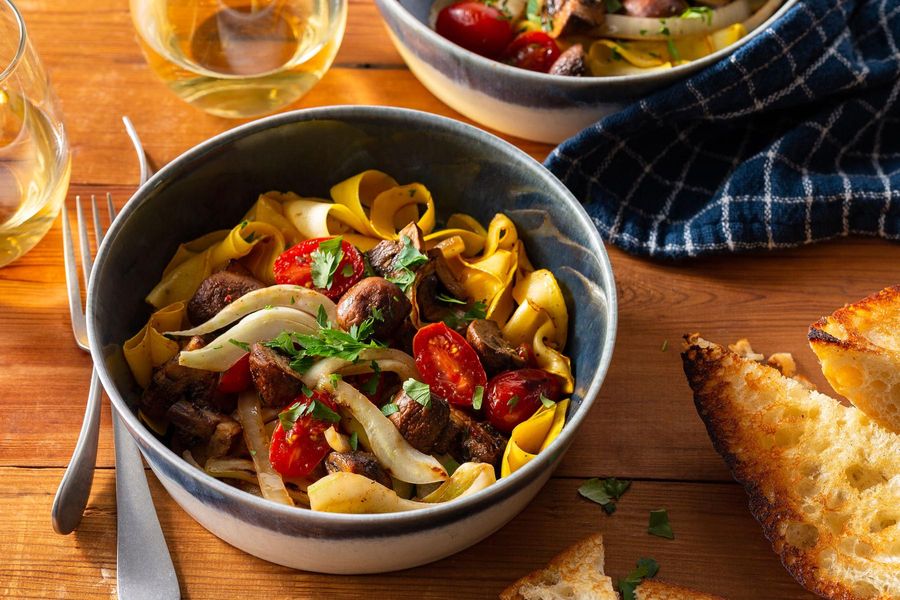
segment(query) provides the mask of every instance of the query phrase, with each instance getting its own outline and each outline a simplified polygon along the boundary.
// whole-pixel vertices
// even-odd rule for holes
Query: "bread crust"
[[[693,589],[655,579],[645,579],[635,590],[636,600],[726,600],[723,597],[698,591]]]
[[[692,334],[685,336],[685,348],[682,355],[685,374],[693,391],[696,408],[705,425],[715,448],[727,463],[735,479],[742,484],[749,497],[749,507],[787,570],[798,582],[810,591],[835,600],[892,599],[900,598],[900,587],[874,595],[856,593],[858,588],[823,569],[822,553],[840,553],[841,537],[802,512],[796,489],[804,448],[790,452],[778,447],[778,430],[787,420],[809,418],[801,413],[797,417],[798,406],[841,418],[840,410],[851,411],[855,409],[841,407],[835,400],[808,390],[769,367],[743,359],[726,349]],[[879,444],[884,439],[900,453],[898,437],[884,431],[877,434]],[[817,538],[799,543],[789,533],[811,531],[815,528]],[[745,398],[755,395],[767,401],[752,405]],[[848,422],[866,421],[862,415],[848,415]],[[829,442],[833,444],[854,443],[846,438]],[[900,477],[896,468],[893,477]],[[782,410],[782,417],[774,413]]]

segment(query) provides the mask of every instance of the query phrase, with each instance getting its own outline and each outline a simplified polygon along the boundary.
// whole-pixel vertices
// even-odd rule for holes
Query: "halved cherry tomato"
[[[496,8],[477,1],[466,0],[449,5],[441,10],[436,20],[435,29],[442,36],[462,47],[485,57],[494,58],[498,57],[513,37],[512,21]]]
[[[425,382],[429,384],[432,392],[438,396],[457,406],[471,406],[475,387],[486,385],[486,373],[475,351],[462,336],[442,322],[437,322],[426,326],[418,330],[413,340],[413,352],[417,367]]]
[[[346,241],[341,242],[342,257],[333,276],[331,288],[322,288],[314,287],[312,281],[312,253],[319,249],[320,243],[333,238],[314,238],[302,242],[290,248],[281,254],[275,261],[273,269],[276,282],[280,284],[291,284],[311,288],[325,295],[333,300],[337,300],[345,292],[363,277],[365,265],[361,254],[354,246]],[[353,272],[347,273],[348,267]]]
[[[274,469],[286,477],[304,477],[313,471],[330,450],[324,435],[324,431],[335,423],[318,419],[310,414],[297,419],[289,433],[285,432],[280,421],[274,430],[270,446],[269,459]],[[312,401],[321,402],[332,410],[337,410],[334,401],[326,394],[320,391],[314,391],[311,398],[301,396],[284,411],[291,410],[297,403],[302,407],[308,406]]]
[[[220,375],[217,391],[224,393],[238,393],[243,391],[249,387],[251,380],[251,375],[249,367],[249,353],[243,355],[237,362]]]
[[[545,33],[538,31],[529,31],[519,35],[503,50],[502,61],[517,67],[538,72],[549,72],[550,68],[560,55],[561,51],[555,40]]]
[[[508,433],[512,431],[515,426],[531,417],[541,405],[541,395],[556,402],[560,397],[562,388],[560,379],[556,376],[540,369],[529,368],[504,372],[492,378],[485,389],[485,401],[488,421],[498,430]]]

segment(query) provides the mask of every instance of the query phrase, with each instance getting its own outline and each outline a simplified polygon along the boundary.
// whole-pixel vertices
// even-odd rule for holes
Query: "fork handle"
[[[90,494],[97,456],[101,402],[101,391],[97,371],[93,368],[85,415],[74,452],[57,491],[51,510],[51,517],[54,530],[60,534],[70,534],[80,522]]]
[[[116,461],[117,537],[117,576],[118,598],[122,600],[178,600],[181,596],[178,582],[170,554],[155,511],[139,449],[118,415],[114,412],[113,421]]]

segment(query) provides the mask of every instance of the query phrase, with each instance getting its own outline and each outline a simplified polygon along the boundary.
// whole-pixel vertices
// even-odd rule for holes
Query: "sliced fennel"
[[[168,335],[181,336],[202,335],[213,332],[250,314],[262,310],[277,307],[290,308],[307,314],[315,318],[321,305],[332,324],[336,321],[336,308],[334,302],[319,292],[299,286],[291,285],[274,285],[247,293],[228,305],[211,319],[200,325],[190,329],[166,332]]]

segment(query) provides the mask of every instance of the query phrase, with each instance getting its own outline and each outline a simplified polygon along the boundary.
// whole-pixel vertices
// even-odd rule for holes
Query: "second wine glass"
[[[340,46],[346,23],[347,0],[130,0],[131,13],[145,55],[153,71],[182,99],[212,114],[233,118],[253,117],[274,112],[300,98],[318,82],[330,66]]]

